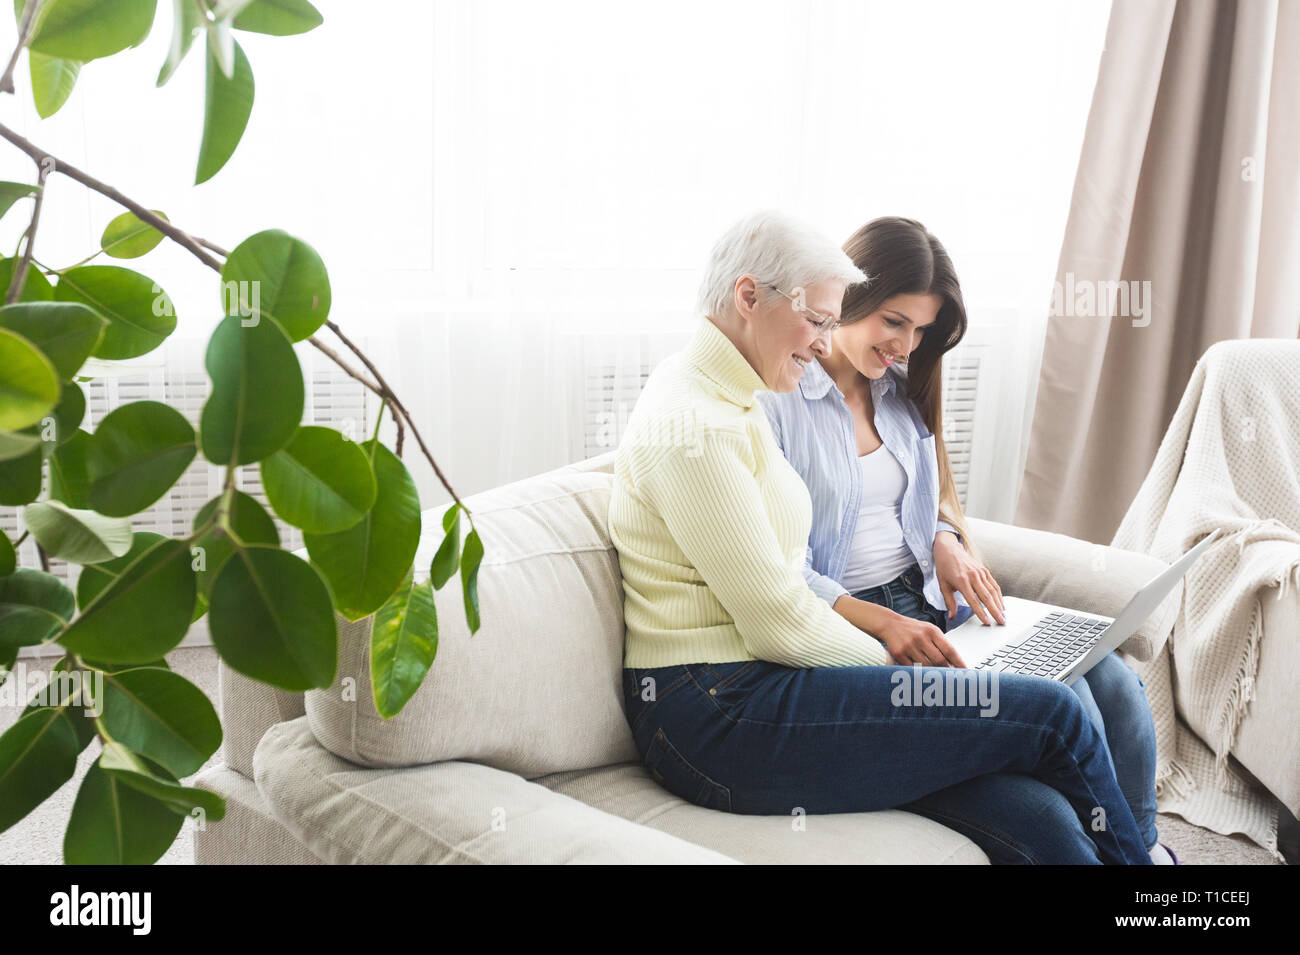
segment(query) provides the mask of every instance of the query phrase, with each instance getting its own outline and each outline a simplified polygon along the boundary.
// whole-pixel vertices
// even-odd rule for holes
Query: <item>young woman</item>
[[[870,280],[849,289],[829,349],[808,366],[794,391],[759,396],[776,440],[809,489],[814,514],[804,573],[810,588],[845,619],[881,640],[897,663],[963,667],[966,663],[944,633],[974,614],[985,624],[1004,623],[1001,588],[977,555],[962,514],[942,436],[942,356],[965,335],[966,317],[958,279],[943,246],[917,221],[889,216],[870,222],[851,237],[843,248]],[[1075,811],[1046,784],[1025,775],[1005,774],[962,783],[903,807],[939,820],[970,835],[997,862],[1082,862],[1095,858]],[[1094,724],[1108,741],[1117,779],[1154,862],[1173,861],[1157,843],[1154,779],[1156,754],[1153,723],[1141,680],[1115,653],[1073,686]]]
[[[864,281],[864,273],[833,243],[778,214],[761,213],[735,225],[714,247],[700,294],[701,323],[688,347],[657,366],[631,414],[616,457],[608,520],[624,584],[626,714],[642,758],[667,789],[696,804],[742,814],[867,812],[906,805],[965,783],[977,790],[1003,775],[1038,783],[1039,800],[1020,803],[1016,810],[1032,817],[1045,804],[1095,824],[1060,833],[1083,841],[1054,852],[1053,858],[1151,865],[1139,827],[1120,789],[1106,744],[1075,692],[1053,681],[1018,675],[1000,675],[995,713],[969,698],[900,699],[897,678],[977,672],[891,666],[884,646],[816,596],[802,573],[813,515],[809,491],[778,446],[756,396],[761,391],[793,392],[819,357],[829,357],[830,329],[839,318],[846,288]],[[967,793],[950,815],[961,817],[975,794]]]

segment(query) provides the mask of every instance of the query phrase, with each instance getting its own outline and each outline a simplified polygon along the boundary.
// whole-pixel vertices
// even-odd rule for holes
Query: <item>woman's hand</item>
[[[884,606],[856,598],[846,593],[840,596],[833,605],[833,609],[860,630],[885,644],[891,663],[910,665],[915,662],[923,665],[965,667],[965,663],[940,629],[933,624],[900,614]]]
[[[1000,587],[989,570],[967,552],[956,535],[948,531],[941,531],[936,535],[933,551],[936,575],[948,612],[949,621],[955,617],[958,607],[954,594],[959,591],[984,625],[991,625],[991,618],[1005,625],[1005,608]]]
[[[890,611],[890,616],[883,624],[878,625],[874,633],[885,645],[893,662],[900,665],[947,666],[965,668],[966,664],[938,627],[933,624]]]

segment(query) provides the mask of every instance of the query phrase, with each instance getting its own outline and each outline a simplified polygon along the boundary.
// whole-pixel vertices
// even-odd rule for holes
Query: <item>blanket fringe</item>
[[[1158,800],[1171,795],[1182,799],[1188,798],[1197,787],[1194,777],[1175,759],[1171,759],[1169,763],[1159,769],[1156,776],[1155,787]]]
[[[1228,696],[1215,752],[1215,767],[1220,786],[1233,786],[1235,782],[1230,773],[1228,763],[1241,722],[1255,697],[1255,683],[1259,662],[1259,649],[1263,628],[1263,616],[1261,602],[1256,598],[1252,611],[1246,647],[1236,673],[1236,677]],[[1286,592],[1288,582],[1300,572],[1300,559],[1281,569],[1271,582],[1279,589],[1278,600]]]

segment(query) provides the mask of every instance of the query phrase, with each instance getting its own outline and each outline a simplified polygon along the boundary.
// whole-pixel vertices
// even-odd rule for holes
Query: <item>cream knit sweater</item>
[[[706,318],[686,349],[663,361],[650,376],[630,418],[617,454],[609,514],[609,531],[619,557],[625,596],[625,665],[637,668],[761,659],[793,667],[870,665],[887,663],[883,645],[845,620],[807,586],[803,573],[811,521],[811,499],[800,477],[784,458],[753,395],[767,386],[725,334]]]

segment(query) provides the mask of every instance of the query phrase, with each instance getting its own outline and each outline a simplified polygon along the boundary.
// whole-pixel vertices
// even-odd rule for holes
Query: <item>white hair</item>
[[[760,285],[771,284],[789,293],[795,287],[806,287],[831,279],[841,280],[848,287],[869,281],[868,277],[840,247],[801,221],[776,210],[763,210],[748,216],[731,226],[714,245],[698,294],[697,312],[705,317],[722,318],[732,308],[735,283],[742,275],[751,274]]]

